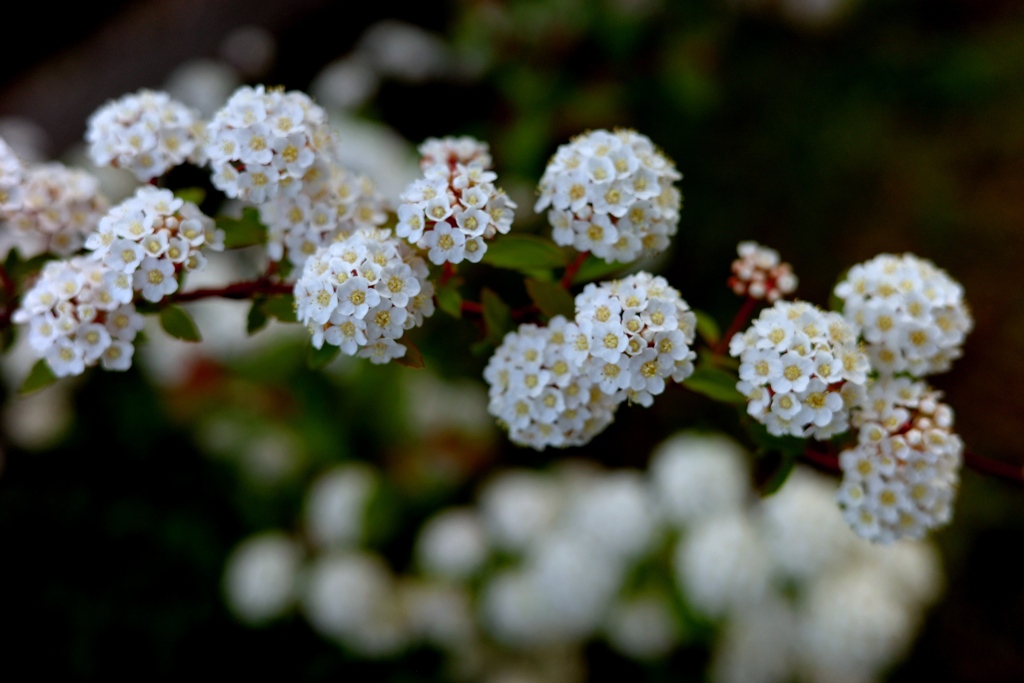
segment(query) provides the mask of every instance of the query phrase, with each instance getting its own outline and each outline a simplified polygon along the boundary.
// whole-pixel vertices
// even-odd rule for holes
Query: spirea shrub
[[[148,184],[109,210],[93,176],[57,164],[25,164],[0,140],[0,250],[5,258],[0,323],[17,325],[38,361],[25,384],[30,389],[96,365],[119,371],[130,367],[144,315],[155,314],[171,335],[195,342],[200,334],[182,303],[215,297],[250,301],[248,331],[255,332],[272,317],[308,328],[313,366],[321,366],[337,353],[420,368],[436,353],[463,354],[446,325],[479,335],[472,351],[489,356],[481,375],[488,388],[487,410],[513,443],[535,449],[579,447],[595,442],[625,402],[647,407],[676,383],[708,400],[746,407],[737,422],[763,450],[830,466],[844,477],[837,498],[846,521],[860,535],[879,542],[918,537],[950,520],[965,448],[953,429],[952,409],[918,378],[950,369],[973,323],[960,285],[929,261],[909,254],[881,256],[853,267],[834,289],[842,312],[791,299],[799,279],[776,251],[753,242],[741,242],[726,285],[744,301],[724,337],[710,316],[696,312],[667,278],[644,271],[623,275],[641,257],[666,250],[678,229],[681,173],[647,136],[628,129],[588,131],[556,149],[540,181],[535,211],[545,213],[554,230],[550,239],[513,229],[515,203],[499,189],[488,144],[470,137],[429,138],[419,146],[421,175],[390,206],[371,180],[344,167],[326,112],[302,92],[245,85],[207,123],[163,93],[145,90],[107,103],[91,117],[87,136],[95,162],[129,169]],[[623,516],[609,516],[593,501],[575,506],[565,529],[537,547],[529,573],[512,572],[488,586],[485,611],[500,615],[496,628],[513,639],[535,637],[525,595],[566,601],[563,626],[578,634],[593,628],[613,595],[622,565],[567,590],[568,579],[583,568],[643,550],[623,550],[661,516],[685,525],[705,510],[723,508],[715,527],[696,529],[676,552],[676,568],[708,614],[726,613],[734,599],[756,598],[764,586],[742,576],[773,560],[757,549],[755,525],[736,510],[742,487],[715,480],[736,458],[712,447],[690,463],[659,455],[652,466],[661,503],[648,507],[629,476],[598,488]],[[486,551],[478,521],[464,516],[437,522],[418,557],[431,572],[461,577],[474,573]],[[358,627],[325,614],[311,596],[328,596],[372,573],[373,560],[323,559],[308,581],[309,617],[340,639]],[[186,275],[202,270],[216,251],[247,246],[260,274],[219,288],[188,289]],[[206,168],[219,195],[206,202],[201,188],[165,188],[166,171],[185,162]],[[621,526],[624,548],[596,553],[580,546],[580,534],[600,534]],[[553,510],[536,491],[508,526],[532,525]],[[311,531],[319,543],[340,550],[356,542],[328,524]],[[718,556],[737,570],[694,580],[709,556]],[[623,602],[615,633],[650,615]],[[220,201],[234,213],[213,219],[198,209]],[[423,355],[416,343],[419,334],[444,336]],[[328,508],[346,497],[343,488],[323,494]],[[447,563],[432,546],[449,548],[462,559]],[[425,331],[412,333],[439,309],[445,314]],[[689,504],[673,498],[673,490],[693,491]],[[489,278],[499,268],[514,276]]]

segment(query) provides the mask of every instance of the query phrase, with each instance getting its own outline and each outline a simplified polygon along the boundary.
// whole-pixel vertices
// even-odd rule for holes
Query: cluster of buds
[[[796,289],[798,281],[789,263],[782,262],[777,251],[751,241],[739,242],[737,250],[740,258],[733,261],[731,266],[732,274],[728,281],[728,285],[735,294],[774,303],[778,299],[793,293]]]
[[[548,218],[553,228],[552,238],[558,244],[593,253],[609,262],[632,262],[645,253],[656,253],[668,248],[670,236],[676,235],[682,196],[673,184],[682,177],[671,160],[655,147],[649,138],[634,131],[621,129],[613,132],[598,130],[580,136],[558,149],[550,161],[541,179],[535,211],[539,212],[549,207]]]
[[[446,263],[457,264],[464,260],[475,263],[481,260],[487,248],[485,240],[510,230],[516,204],[492,183],[497,177],[491,169],[491,158],[486,144],[467,137],[457,138],[429,139],[420,146],[423,177],[413,182],[401,195],[396,234],[427,252],[429,260],[436,265]]]

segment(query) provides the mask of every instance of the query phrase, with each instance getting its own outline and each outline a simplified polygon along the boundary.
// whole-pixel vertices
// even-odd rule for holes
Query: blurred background
[[[976,322],[961,360],[933,381],[956,412],[956,430],[971,450],[1024,468],[1024,399],[1024,326],[1024,300],[1019,278],[1024,233],[1024,5],[1008,0],[531,0],[422,3],[400,14],[372,4],[261,0],[88,2],[59,10],[31,3],[22,8],[24,43],[4,42],[0,92],[0,135],[25,156],[85,164],[81,146],[87,116],[107,100],[144,87],[164,89],[210,116],[240,83],[278,84],[308,92],[330,111],[350,167],[369,175],[392,200],[417,173],[415,146],[428,136],[472,135],[490,143],[499,182],[519,204],[515,229],[547,234],[532,210],[534,187],[555,148],[586,129],[631,127],[649,136],[682,170],[685,201],[678,235],[668,255],[648,264],[725,328],[740,303],[724,286],[738,241],[751,238],[779,250],[800,278],[799,296],[823,306],[844,270],[881,252],[911,252],[932,260],[963,284]],[[431,647],[358,648],[300,609],[247,613],[225,569],[240,543],[260,532],[278,532],[289,549],[275,555],[289,577],[287,556],[313,558],[330,543],[318,539],[310,488],[336,465],[362,463],[374,484],[359,508],[358,542],[399,574],[423,565],[413,551],[422,523],[444,508],[474,504],[500,469],[552,473],[565,458],[610,470],[645,472],[654,447],[679,429],[738,432],[735,413],[681,389],[665,395],[650,409],[623,409],[614,425],[587,448],[539,454],[510,446],[485,413],[484,355],[450,353],[478,341],[474,325],[437,316],[416,338],[428,365],[419,371],[339,360],[325,373],[305,369],[304,331],[276,325],[247,339],[244,304],[202,304],[193,309],[207,342],[192,347],[153,330],[139,363],[125,374],[94,371],[24,399],[13,394],[31,364],[15,352],[4,360],[0,534],[6,547],[0,603],[11,633],[2,647],[8,668],[86,679],[133,671],[281,674],[316,681],[342,674],[391,681],[449,680],[451,664]],[[945,577],[943,596],[921,615],[902,661],[876,672],[884,680],[1018,681],[1024,679],[1024,556],[1012,552],[1024,542],[1024,488],[965,471],[952,525],[934,536]],[[632,656],[608,637],[552,656],[570,669],[505,680],[721,680],[720,633],[713,618],[652,659]],[[526,298],[510,275],[481,267],[466,289],[486,283],[513,301]],[[255,274],[253,256],[226,261],[216,276],[236,280]],[[131,191],[125,179],[111,173],[103,178],[112,196]],[[181,182],[201,183],[184,168]]]

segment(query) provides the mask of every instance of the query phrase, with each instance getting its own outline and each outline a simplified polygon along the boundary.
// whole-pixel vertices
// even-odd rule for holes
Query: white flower
[[[674,166],[645,136],[629,130],[608,131],[598,130],[580,136],[560,147],[550,161],[540,182],[540,197],[534,206],[537,213],[553,206],[548,216],[554,230],[553,237],[556,243],[592,253],[609,261],[634,261],[643,253],[654,253],[667,248],[668,238],[676,233],[681,199],[673,183],[681,178]]]
[[[281,533],[271,532],[251,537],[235,548],[229,558],[225,569],[224,584],[227,601],[232,610],[243,622],[260,623],[282,616],[295,600],[301,552],[298,546],[292,539]]]
[[[881,254],[875,258],[851,268],[844,280],[836,285],[835,294],[844,301],[844,314],[847,320],[861,328],[874,369],[886,376],[905,371],[917,377],[943,372],[949,369],[953,360],[961,355],[961,349],[965,336],[973,328],[973,320],[963,297],[963,287],[930,261],[908,254],[901,255]]]
[[[497,175],[489,170],[491,162],[486,145],[471,138],[430,138],[420,146],[424,176],[408,186],[401,196],[396,234],[423,249],[429,249],[429,258],[434,264],[457,263],[464,261],[479,262],[487,248],[486,241],[498,233],[507,233],[511,227],[512,211],[516,205],[492,184]]]
[[[788,263],[781,262],[778,252],[752,241],[739,242],[737,249],[740,258],[733,261],[731,268],[733,273],[728,282],[728,286],[739,296],[747,296],[757,299],[763,299],[771,303],[794,292],[797,285],[797,279]]]
[[[113,166],[127,169],[143,182],[162,175],[187,159],[197,163],[200,159],[200,117],[198,112],[170,98],[167,93],[143,89],[107,103],[95,111],[88,120],[86,135],[91,160],[99,166]]]
[[[738,391],[747,397],[749,414],[766,426],[771,434],[827,439],[848,427],[849,410],[867,380],[868,358],[855,342],[853,331],[838,314],[825,312],[809,304],[779,300],[772,308],[764,309],[748,330],[735,336],[730,343],[730,355],[740,356]]]

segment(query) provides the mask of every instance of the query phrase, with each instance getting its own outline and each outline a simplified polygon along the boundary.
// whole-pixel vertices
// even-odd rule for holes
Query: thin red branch
[[[713,350],[715,356],[721,355],[728,350],[729,342],[734,335],[748,322],[760,301],[758,298],[747,297],[731,323],[729,328],[719,341]]]
[[[464,313],[468,313],[478,315],[482,315],[483,311],[483,308],[481,303],[473,301],[463,300],[461,303],[461,311]]]
[[[207,288],[178,293],[167,298],[168,303],[179,303],[195,301],[210,298],[223,298],[237,300],[251,299],[255,296],[263,296],[289,294],[293,293],[294,285],[286,283],[271,282],[262,278],[257,280],[237,283],[220,288]]]
[[[457,271],[456,267],[452,264],[446,261],[442,264],[442,273],[438,283],[438,287],[444,286],[450,279],[456,275]]]
[[[1024,467],[993,459],[965,450],[963,454],[964,462],[966,466],[982,474],[989,475],[1020,484],[1024,484]]]
[[[573,280],[589,254],[589,252],[585,251],[579,253],[572,263],[567,266],[563,275],[559,283],[562,288],[567,290],[571,287]]]
[[[808,462],[823,470],[835,473],[841,472],[838,456],[832,452],[824,452],[815,450],[811,448],[807,448],[802,455]]]

